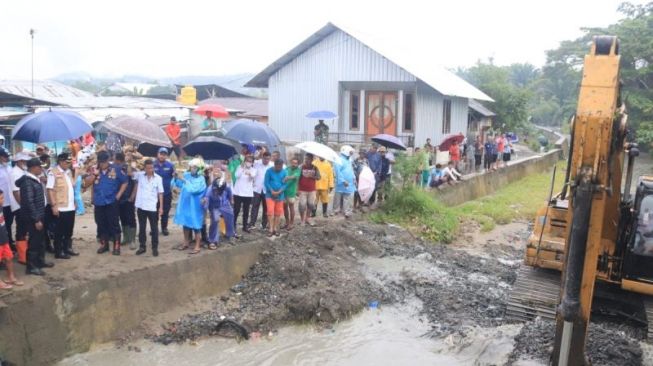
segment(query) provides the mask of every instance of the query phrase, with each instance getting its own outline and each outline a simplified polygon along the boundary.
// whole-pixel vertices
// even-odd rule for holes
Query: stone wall
[[[536,156],[513,162],[506,167],[490,173],[476,174],[470,176],[466,176],[464,181],[454,186],[448,186],[436,193],[442,202],[451,206],[455,206],[493,193],[498,189],[509,183],[516,181],[529,175],[546,171],[552,168],[562,157],[562,151],[555,149],[543,155]]]
[[[115,276],[109,276],[100,280],[81,282],[76,286],[38,293],[27,291],[3,298],[0,304],[0,354],[9,361],[18,365],[51,365],[68,355],[88,351],[92,345],[111,341],[121,338],[140,325],[147,317],[165,312],[188,303],[189,300],[218,295],[238,283],[257,260],[265,245],[266,239],[223,250],[205,251],[202,255],[169,263],[144,268]]]

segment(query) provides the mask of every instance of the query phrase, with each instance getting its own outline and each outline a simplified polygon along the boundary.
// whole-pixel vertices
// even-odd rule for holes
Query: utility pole
[[[35,31],[32,27],[30,30],[31,44],[31,92],[33,98],[34,96],[34,35]]]

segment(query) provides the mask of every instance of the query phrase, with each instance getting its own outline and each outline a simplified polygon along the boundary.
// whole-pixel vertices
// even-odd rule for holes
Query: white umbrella
[[[358,187],[357,189],[362,202],[366,203],[371,197],[375,189],[375,185],[376,183],[374,174],[369,167],[365,166],[361,171],[358,180]]]
[[[295,147],[302,150],[306,152],[322,158],[328,161],[335,163],[339,161],[339,156],[334,150],[327,146],[323,144],[317,142],[311,141],[307,141],[295,145]]]

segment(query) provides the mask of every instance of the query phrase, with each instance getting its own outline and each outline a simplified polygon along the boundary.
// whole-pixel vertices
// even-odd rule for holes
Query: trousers
[[[234,224],[235,220],[233,218],[234,214],[231,209],[214,209],[210,211],[210,222],[208,242],[213,243],[219,243],[220,238],[220,234],[219,223],[221,218],[223,218],[225,223],[226,231],[226,237],[230,238],[235,236]]]
[[[139,208],[137,211],[138,222],[139,232],[139,240],[140,248],[146,249],[146,235],[147,221],[149,221],[151,233],[152,250],[157,249],[159,244],[158,239],[158,211],[149,211],[143,210]]]
[[[256,224],[260,207],[262,206],[263,209],[262,214],[262,228],[266,228],[268,223],[267,212],[267,203],[266,198],[264,193],[254,193],[254,196],[252,200],[252,205],[251,212],[250,223],[253,227]]]
[[[43,266],[45,255],[45,226],[40,230],[36,229],[35,223],[25,219],[22,219],[23,223],[27,226],[29,237],[27,252],[27,270]]]
[[[237,220],[240,213],[242,207],[243,214],[243,218],[242,222],[243,226],[243,229],[246,229],[248,225],[249,213],[252,200],[252,197],[246,197],[234,195],[234,217],[233,221],[234,223],[234,227],[238,226],[237,225]]]
[[[335,192],[333,207],[334,213],[342,212],[346,217],[352,215],[353,194]]]
[[[94,207],[94,216],[97,229],[97,233],[100,239],[104,241],[113,241],[120,240],[121,229],[120,226],[118,201],[107,205]]]
[[[169,219],[169,215],[171,208],[172,198],[172,194],[164,194],[163,199],[163,212],[161,216],[161,229],[163,230],[167,230]],[[157,212],[159,208],[159,205],[157,202]]]
[[[14,241],[12,235],[12,227],[14,220],[14,215],[11,209],[11,206],[6,206],[4,207],[3,208],[3,213],[5,221],[5,226],[8,234],[10,247],[14,250],[15,250],[15,246]]]
[[[75,219],[75,211],[60,212],[58,217],[54,217],[55,224],[54,237],[54,245],[55,253],[61,253],[67,249],[66,246],[69,240],[71,240],[73,234]]]

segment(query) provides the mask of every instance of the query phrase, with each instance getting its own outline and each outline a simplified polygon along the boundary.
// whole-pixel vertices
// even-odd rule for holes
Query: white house
[[[304,116],[313,110],[331,110],[339,115],[337,121],[329,121],[330,133],[330,142],[351,143],[356,144],[370,141],[369,137],[379,133],[385,133],[399,136],[407,145],[420,146],[430,137],[435,144],[449,134],[467,133],[469,99],[492,101],[490,97],[449,71],[437,66],[436,60],[429,60],[424,57],[411,57],[404,53],[378,42],[374,45],[333,24],[329,23],[262,71],[245,85],[249,87],[268,88],[269,108],[269,123],[284,141],[300,141],[313,139],[314,124]]]

